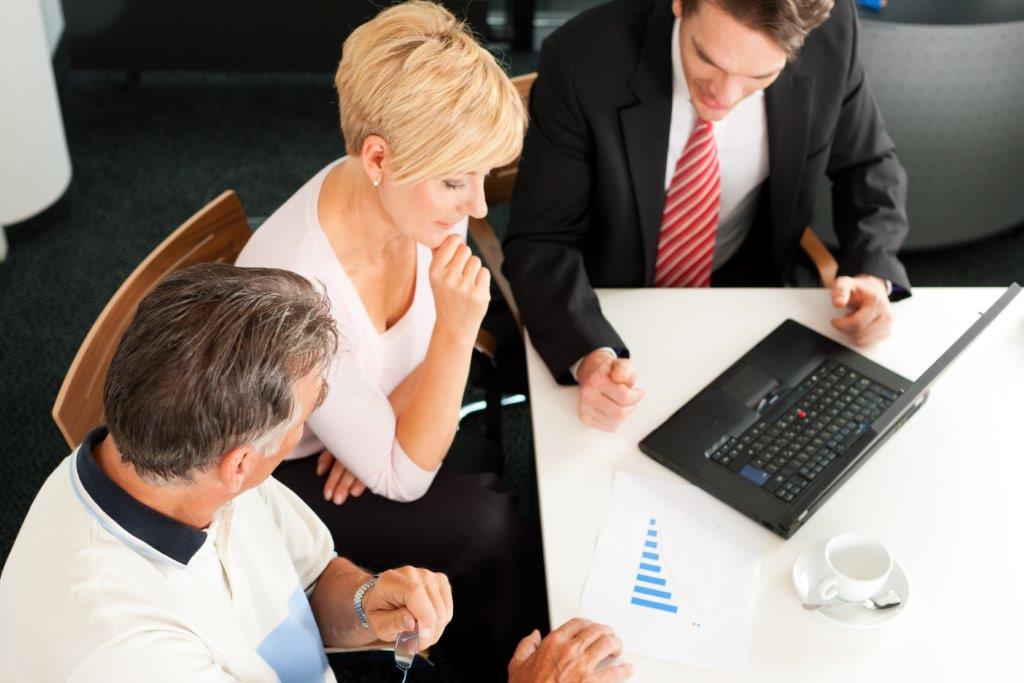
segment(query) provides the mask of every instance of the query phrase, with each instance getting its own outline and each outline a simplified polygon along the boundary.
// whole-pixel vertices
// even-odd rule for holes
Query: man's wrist
[[[868,276],[880,282],[884,290],[887,297],[891,295],[893,286],[891,281],[887,279],[880,276],[872,275]]]
[[[356,616],[359,622],[364,629],[368,629],[369,627],[364,608],[364,603],[366,595],[379,579],[380,574],[373,574],[362,583],[356,590],[353,597],[353,604]]]
[[[603,351],[610,355],[613,359],[618,357],[618,355],[614,349],[610,347],[600,347],[594,350],[577,360],[570,369],[570,373],[575,381],[579,382],[578,372],[584,361],[593,354],[598,351]]]
[[[861,279],[869,279],[874,280],[880,283],[887,298],[891,297],[895,288],[891,280],[876,275],[865,273],[861,273],[855,276],[846,276],[849,277],[853,277]]]

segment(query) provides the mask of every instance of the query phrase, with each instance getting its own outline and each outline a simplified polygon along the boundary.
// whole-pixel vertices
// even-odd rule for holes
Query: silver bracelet
[[[369,628],[365,612],[363,608],[363,601],[366,594],[370,589],[379,580],[379,574],[375,574],[365,581],[356,591],[353,598],[353,603],[356,614],[361,624],[365,628]]]

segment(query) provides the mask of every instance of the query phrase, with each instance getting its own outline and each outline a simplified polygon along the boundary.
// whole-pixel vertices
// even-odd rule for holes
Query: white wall
[[[51,55],[55,52],[57,44],[64,30],[64,21],[61,0],[39,0],[41,6],[43,17],[47,41]]]

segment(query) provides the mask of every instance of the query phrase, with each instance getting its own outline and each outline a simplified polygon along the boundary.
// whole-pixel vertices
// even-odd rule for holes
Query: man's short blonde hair
[[[339,100],[342,131],[349,155],[358,156],[368,135],[379,135],[390,145],[392,181],[413,182],[441,175],[466,172],[484,166],[496,167],[514,161],[520,154],[527,119],[525,108],[515,87],[493,57],[448,10],[431,2],[415,0],[388,8],[352,32],[343,45],[342,58],[335,79]]]

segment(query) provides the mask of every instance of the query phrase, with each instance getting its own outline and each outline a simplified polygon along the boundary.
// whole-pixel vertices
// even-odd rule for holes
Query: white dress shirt
[[[734,255],[745,239],[755,216],[760,186],[768,175],[768,145],[766,115],[763,90],[759,90],[744,99],[721,120],[714,123],[713,132],[718,151],[721,183],[720,195],[719,220],[713,256],[713,270],[717,269]],[[697,123],[697,113],[693,105],[682,68],[679,36],[682,22],[677,16],[672,34],[673,97],[664,189],[668,190],[677,163]]]

